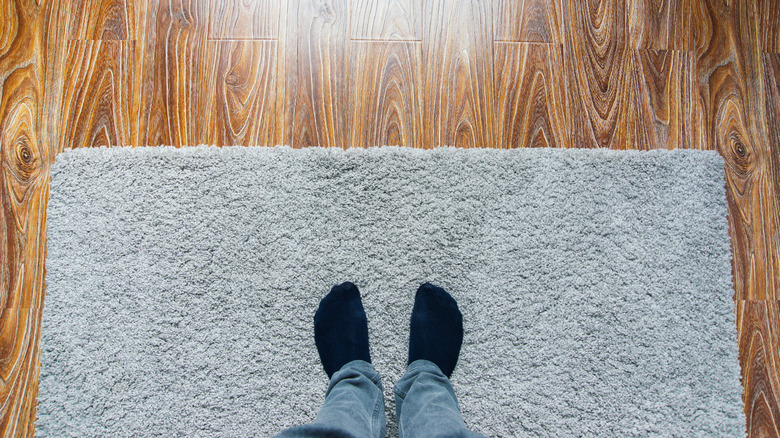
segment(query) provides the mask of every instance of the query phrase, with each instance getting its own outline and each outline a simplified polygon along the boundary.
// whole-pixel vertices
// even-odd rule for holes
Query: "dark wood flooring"
[[[77,0],[72,2],[0,0],[0,325],[0,436],[33,436],[39,368],[41,312],[45,299],[46,209],[50,168],[60,150],[79,147],[218,144],[353,147],[390,144],[422,148],[444,145],[467,147],[601,147],[619,149],[688,148],[717,150],[725,159],[738,334],[749,437],[780,437],[780,3],[776,0],[637,0],[615,1],[563,0]]]

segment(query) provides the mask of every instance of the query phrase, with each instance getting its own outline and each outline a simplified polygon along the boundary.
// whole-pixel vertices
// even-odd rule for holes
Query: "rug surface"
[[[409,318],[416,288],[426,280],[443,286],[457,299],[464,316],[465,338],[460,360],[452,378],[467,427],[489,436],[711,437],[744,436],[745,426],[737,349],[723,163],[715,152],[687,151],[622,152],[603,150],[467,150],[441,147],[428,151],[387,147],[362,150],[216,147],[80,149],[61,153],[53,166],[48,214],[48,247],[37,436],[177,436],[230,437],[267,436],[314,419],[328,385],[313,342],[312,319],[318,303],[334,284],[349,280],[360,288],[368,316],[373,364],[383,376],[390,437],[396,434],[391,387],[404,371]]]

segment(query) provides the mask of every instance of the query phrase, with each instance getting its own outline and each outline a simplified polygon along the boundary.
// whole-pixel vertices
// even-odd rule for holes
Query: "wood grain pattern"
[[[773,292],[768,290],[766,296],[767,300],[780,300],[780,54],[763,54],[763,70],[765,75],[766,93],[766,107],[768,146],[769,150],[766,161],[767,182],[765,186],[765,191],[758,194],[759,198],[763,198],[770,207],[765,210],[762,219],[765,232],[759,237],[769,242],[767,246],[772,250],[765,261],[769,279],[774,279]]]
[[[352,62],[350,107],[352,111],[351,147],[362,147],[393,145],[413,147],[422,147],[422,78],[420,69],[422,53],[421,43],[408,42],[365,42],[361,41],[352,43]]]
[[[47,0],[0,0],[0,313],[0,436],[33,436],[40,356],[41,307],[44,301],[46,210],[51,165],[62,148],[127,143],[138,145],[247,144],[264,142],[341,147],[384,143],[426,148],[442,144],[489,147],[532,146],[664,148],[676,145],[718,150],[725,162],[741,360],[749,437],[780,436],[778,432],[780,255],[780,58],[780,8],[777,0],[633,0],[626,2],[578,0],[291,0],[150,0],[80,0],[72,3]],[[562,50],[550,45],[505,43],[500,40],[558,43]],[[420,42],[378,42],[387,39],[415,40]]]
[[[494,0],[493,5],[493,17],[494,39],[498,41],[529,42],[562,43],[562,0]]]
[[[777,217],[774,183],[768,169],[769,143],[766,131],[764,78],[761,72],[760,51],[756,30],[754,3],[747,1],[727,5],[721,2],[701,3],[696,5],[698,29],[695,37],[694,112],[694,143],[700,148],[717,150],[723,157],[726,165],[727,195],[730,210],[729,219],[734,257],[734,274],[736,299],[764,299],[778,296],[775,287],[776,283],[772,267],[779,253],[776,243],[777,230],[772,227],[772,217]]]
[[[289,112],[288,91],[288,70],[294,56],[288,51],[297,49],[298,45],[296,41],[291,38],[291,32],[289,28],[292,21],[290,16],[292,8],[289,2],[283,2],[279,12],[279,26],[278,33],[279,37],[276,40],[277,49],[276,54],[276,81],[274,85],[274,92],[276,96],[275,103],[274,113],[276,117],[274,133],[274,144],[279,145],[292,145],[291,133],[289,120],[287,119]]]
[[[780,349],[780,301],[754,301],[740,300],[737,304],[737,326],[739,345],[739,355],[742,372],[742,382],[745,390],[744,397],[748,437],[773,437],[780,436],[780,357],[777,353]]]
[[[65,75],[65,93],[61,112],[63,130],[59,141],[65,148],[131,145],[130,103],[131,99],[130,53],[133,48],[131,43],[124,41],[81,41],[73,40],[68,43],[67,67]]]
[[[563,75],[563,57],[561,45],[557,44],[499,43],[494,45],[496,110],[496,137],[501,148],[530,147],[566,147],[565,85]]]
[[[710,38],[711,30],[708,15],[709,4],[713,4],[723,2],[720,0],[672,0],[676,2],[671,9],[670,14],[669,28],[673,30],[669,35],[669,48],[673,50],[678,50],[695,51],[699,48],[703,47]]]
[[[155,0],[148,3],[143,15],[142,26],[138,29],[139,40],[135,42],[133,84],[132,122],[134,131],[132,145],[144,146],[170,145],[178,146],[207,143],[206,127],[200,118],[209,111],[215,100],[213,82],[216,65],[215,52],[207,53],[205,9],[200,1]]]
[[[760,45],[762,52],[773,53],[780,53],[780,3],[776,0],[756,0],[758,19],[758,36],[760,40]]]
[[[214,39],[274,39],[278,37],[280,0],[208,0],[210,5],[208,37]]]
[[[13,339],[13,342],[2,342],[0,352],[0,399],[12,402],[3,406],[3,416],[0,422],[0,431],[4,437],[31,436],[34,429],[37,408],[38,378],[40,367],[40,342],[42,308],[4,308],[0,317],[0,335],[4,339]]]
[[[566,3],[564,15],[564,60],[568,82],[568,113],[571,117],[568,124],[569,146],[591,148],[597,147],[619,149],[632,148],[634,144],[633,131],[629,126],[629,117],[633,100],[630,76],[630,57],[626,24],[626,14],[623,2],[611,2],[595,0],[571,0]]]
[[[205,124],[208,130],[207,143],[220,146],[231,145],[253,145],[274,146],[275,105],[276,61],[276,41],[242,41],[220,42],[211,41],[208,45],[214,47],[208,51],[216,53],[216,72],[212,86],[216,93],[214,107]]]
[[[353,20],[352,18],[351,39],[384,40],[421,40],[423,0],[352,0]]]
[[[482,0],[458,1],[454,0],[426,3],[423,48],[424,82],[426,97],[424,105],[424,143],[425,147],[447,146],[466,147],[495,147],[493,131],[493,84],[490,4]]]
[[[692,52],[678,51],[639,49],[632,51],[632,78],[635,101],[632,123],[636,131],[634,136],[636,140],[635,144],[638,149],[659,149],[690,148],[694,146],[692,130],[693,108],[692,104],[693,84]]]
[[[348,30],[350,13],[348,0],[297,0],[291,4],[288,21],[288,40],[285,52],[286,72],[286,87],[285,142],[295,147],[312,146],[332,146],[343,147],[349,139],[346,130],[348,69],[349,65],[349,49]]]
[[[630,0],[628,7],[628,30],[632,48],[639,48],[661,50],[669,50],[669,34],[677,32],[685,33],[685,28],[674,29],[670,27],[671,11],[675,11],[682,6],[675,0]]]
[[[36,415],[40,349],[40,317],[42,309],[45,250],[46,206],[50,162],[49,141],[44,122],[47,112],[56,112],[56,108],[47,108],[45,35],[47,20],[47,5],[34,2],[0,1],[0,118],[0,404],[0,436],[32,435]]]
[[[70,21],[69,28],[69,39],[88,40],[119,40],[132,39],[135,28],[135,0],[77,0],[70,3],[71,10],[69,12]]]
[[[38,195],[41,189],[41,179],[47,167],[47,153],[39,133],[39,115],[42,90],[38,81],[40,70],[33,57],[33,64],[29,65],[20,64],[5,79],[2,85],[2,99],[0,109],[0,140],[2,172],[0,177],[2,185],[0,191],[3,201],[4,230],[3,237],[4,245],[3,257],[2,296],[0,296],[0,308],[19,307],[24,296],[22,288],[29,287],[30,283],[24,280],[25,276],[36,275],[36,271],[25,272],[24,256],[29,244],[34,243],[27,239],[34,237],[39,223],[28,223],[38,215],[36,211],[40,208]]]

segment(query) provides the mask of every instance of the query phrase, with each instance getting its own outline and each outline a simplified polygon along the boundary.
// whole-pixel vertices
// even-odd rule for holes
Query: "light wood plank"
[[[500,148],[531,147],[566,147],[565,83],[563,76],[563,61],[562,46],[557,44],[494,43],[496,112],[496,135]]]
[[[406,42],[352,42],[351,104],[352,114],[351,147],[362,147],[393,145],[413,147],[422,147],[422,86],[421,65],[422,49],[420,43]]]
[[[34,429],[37,408],[38,378],[40,371],[40,344],[42,307],[36,308],[4,308],[0,317],[0,337],[4,340],[13,340],[13,342],[3,342],[0,346],[0,376],[3,380],[0,386],[0,400],[12,402],[4,405],[0,425],[1,436],[31,436]]]
[[[422,22],[423,0],[352,0],[352,11],[351,38],[363,40],[420,40],[422,32]]]
[[[46,219],[46,201],[48,194],[48,179],[51,160],[49,135],[45,121],[49,113],[56,113],[56,106],[51,108],[51,90],[46,80],[46,61],[51,58],[44,43],[64,36],[64,29],[55,37],[47,38],[48,16],[57,5],[0,1],[0,12],[3,18],[0,27],[0,237],[0,344],[0,436],[31,436],[36,416],[40,349],[40,318],[43,302]]]
[[[520,77],[499,66],[519,62],[518,52],[498,54],[491,39],[554,41],[565,45],[564,72],[567,105],[560,109],[566,121],[566,146],[602,145],[621,148],[619,138],[635,139],[624,147],[669,147],[686,129],[679,114],[685,113],[685,80],[676,73],[687,63],[673,50],[670,62],[655,49],[689,50],[692,70],[692,147],[716,149],[725,156],[737,297],[778,300],[779,62],[774,54],[780,45],[780,9],[775,0],[631,0],[623,11],[624,30],[620,30],[620,2],[561,0],[559,4],[537,0],[495,2],[396,0],[397,5],[425,5],[417,16],[379,2],[278,2],[278,19],[274,22],[276,1],[232,0],[219,5],[213,0],[80,0],[79,2],[0,0],[0,373],[8,378],[1,386],[0,436],[33,435],[38,368],[41,303],[43,303],[47,181],[54,153],[85,139],[96,125],[119,132],[94,138],[118,138],[128,132],[132,144],[190,145],[209,141],[219,105],[223,109],[223,133],[234,132],[238,141],[252,141],[265,120],[253,117],[259,96],[257,87],[238,88],[233,99],[218,100],[216,84],[233,70],[246,84],[264,83],[264,62],[256,70],[248,66],[260,50],[241,46],[238,57],[218,49],[233,42],[207,43],[207,39],[278,38],[274,77],[275,143],[348,146],[357,130],[350,100],[377,108],[376,115],[357,118],[368,129],[361,137],[394,143],[413,123],[399,127],[410,96],[396,92],[396,82],[376,75],[379,70],[400,83],[407,56],[389,49],[350,53],[349,37],[423,39],[422,62],[407,57],[423,78],[419,96],[422,114],[421,145],[431,146],[430,138],[454,138],[461,145],[499,145],[518,124],[505,125],[510,107],[536,121],[544,120],[537,109],[542,87],[515,85],[543,72],[527,63]],[[777,325],[777,309],[751,303],[747,312],[756,324],[744,326],[739,337],[747,406],[749,437],[777,435],[777,390],[780,378],[770,360],[778,358],[778,342],[754,343]],[[123,90],[93,84],[83,73],[84,63],[98,63],[86,69],[123,75],[122,66],[130,66],[130,97],[118,102],[116,93]],[[107,47],[65,44],[66,40],[131,40]],[[129,100],[130,115],[110,124],[101,114],[118,115]],[[560,29],[555,33],[550,7],[559,7]],[[79,116],[64,112],[81,99],[84,110]],[[588,142],[569,144],[570,137],[590,138]],[[497,91],[503,82],[509,91],[502,98]],[[480,127],[490,118],[491,134]],[[531,123],[540,134],[548,125]],[[363,84],[364,92],[353,89],[352,84]],[[67,124],[69,116],[80,128]]]
[[[208,51],[216,53],[216,70],[212,86],[215,91],[216,99],[213,110],[208,116],[206,127],[208,131],[207,143],[217,145],[274,146],[275,107],[276,55],[276,41],[211,41],[208,45],[213,47]]]
[[[81,40],[125,40],[134,38],[133,30],[135,29],[135,0],[78,0],[70,2],[71,8],[69,15],[70,19],[69,30],[69,38]]]
[[[29,260],[28,255],[35,252],[40,223],[34,220],[40,215],[40,196],[48,170],[48,151],[41,135],[39,125],[43,90],[39,81],[42,66],[36,55],[31,52],[28,56],[19,57],[16,64],[0,85],[0,146],[0,196],[2,200],[2,225],[3,247],[0,269],[0,308],[28,306],[33,280],[32,276],[39,276],[37,260]]]
[[[482,0],[445,0],[426,4],[423,45],[424,85],[425,89],[424,114],[424,147],[448,146],[465,147],[495,147],[493,128],[493,73],[492,48],[490,27],[491,19],[490,3]]]
[[[164,145],[181,146],[207,143],[206,126],[201,119],[210,113],[215,99],[213,81],[216,64],[215,53],[206,46],[206,11],[201,2],[179,2],[172,0],[155,0],[147,4],[138,32],[139,40],[135,43],[132,104],[133,146],[151,146]]]
[[[209,0],[210,7],[208,37],[212,39],[274,39],[278,37],[280,0]]]
[[[60,111],[63,127],[59,141],[65,148],[70,148],[131,145],[132,136],[130,119],[131,81],[131,71],[133,67],[130,59],[133,43],[122,41],[86,41],[72,40],[68,44],[63,102]]]

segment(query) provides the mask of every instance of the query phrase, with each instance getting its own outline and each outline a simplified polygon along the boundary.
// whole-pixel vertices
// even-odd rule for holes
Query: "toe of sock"
[[[360,294],[358,289],[356,285],[350,282],[345,282],[338,285],[333,286],[330,292],[323,298],[322,303],[327,303],[331,301],[341,299],[360,298]]]
[[[358,359],[370,362],[366,314],[363,307],[358,288],[352,282],[345,282],[332,288],[329,294],[322,299],[314,317],[314,324],[315,340],[322,363],[329,377],[346,363]]]
[[[424,283],[419,288],[415,297],[415,305],[425,305],[425,307],[429,307],[430,305],[443,306],[446,308],[450,309],[459,316],[461,313],[458,308],[456,300],[445,290],[443,288],[430,283]]]
[[[445,375],[450,376],[456,364],[463,338],[462,315],[454,298],[441,287],[425,282],[418,290],[412,312],[410,332],[409,354],[408,363],[418,359],[424,359],[429,360],[437,364]]]

